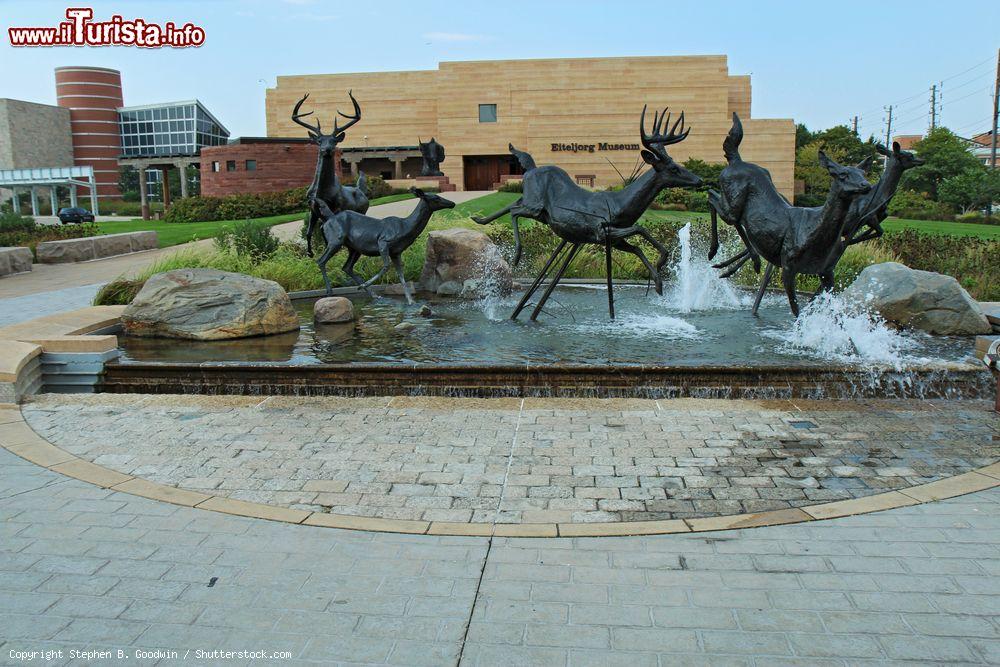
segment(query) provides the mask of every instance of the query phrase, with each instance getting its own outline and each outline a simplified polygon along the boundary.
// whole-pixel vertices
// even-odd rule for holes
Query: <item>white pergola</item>
[[[99,213],[95,179],[92,166],[72,166],[70,167],[53,167],[0,170],[0,188],[10,189],[13,194],[13,207],[15,212],[21,213],[19,190],[29,189],[32,215],[38,216],[38,200],[36,188],[40,186],[49,186],[53,216],[59,210],[54,186],[69,186],[71,205],[77,207],[77,187],[81,186],[89,188],[91,211],[95,216]]]

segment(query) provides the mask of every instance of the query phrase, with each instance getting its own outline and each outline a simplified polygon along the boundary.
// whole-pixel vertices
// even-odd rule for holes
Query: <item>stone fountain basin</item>
[[[683,312],[640,285],[616,289],[618,320],[608,321],[606,292],[594,286],[560,287],[539,322],[508,320],[518,295],[501,299],[464,300],[423,295],[416,307],[396,297],[354,297],[359,320],[348,325],[313,325],[310,298],[296,301],[302,324],[301,332],[227,342],[194,343],[121,337],[122,359],[107,365],[99,391],[125,393],[188,393],[215,394],[521,396],[621,397],[804,398],[917,397],[990,398],[995,390],[991,376],[973,356],[973,340],[910,334],[901,357],[887,362],[795,348],[780,338],[792,323],[781,297],[769,298],[757,319],[738,304]],[[423,303],[434,311],[429,319],[418,315]],[[405,330],[396,329],[401,321],[413,325]]]

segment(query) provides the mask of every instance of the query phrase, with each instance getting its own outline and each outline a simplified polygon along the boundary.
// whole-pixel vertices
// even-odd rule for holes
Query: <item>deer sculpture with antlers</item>
[[[669,110],[654,114],[652,134],[647,134],[644,123],[646,110],[644,106],[640,121],[641,157],[652,168],[620,190],[595,192],[579,187],[564,170],[556,166],[536,166],[531,155],[510,145],[509,149],[524,170],[523,195],[509,206],[487,217],[472,217],[478,224],[487,224],[507,213],[511,214],[515,244],[514,265],[522,256],[518,218],[529,218],[545,223],[562,241],[512,314],[512,320],[517,317],[566,247],[570,246],[561,266],[532,313],[531,320],[536,318],[582,244],[606,245],[609,267],[611,248],[631,253],[641,261],[652,277],[657,293],[662,294],[660,270],[668,259],[668,250],[644,228],[635,223],[660,191],[668,187],[695,187],[701,184],[700,178],[677,163],[667,154],[665,147],[683,141],[691,130],[685,129],[683,112],[671,127]],[[639,236],[651,244],[660,253],[655,267],[639,247],[627,241],[632,236]],[[608,274],[610,300],[611,278]],[[613,316],[613,300],[609,304]]]
[[[365,178],[363,173],[360,174],[356,186],[343,186],[337,177],[335,166],[336,147],[345,139],[345,131],[361,119],[360,106],[350,90],[349,95],[355,111],[350,115],[337,111],[338,115],[349,121],[341,127],[335,116],[333,133],[323,134],[319,119],[313,125],[303,120],[314,112],[301,113],[300,109],[309,96],[308,92],[295,104],[291,120],[309,131],[309,139],[318,146],[318,159],[314,179],[307,192],[307,199],[309,206],[309,215],[306,238],[308,256],[313,257],[312,238],[316,222],[324,219],[317,200],[322,200],[331,211],[336,212],[347,210],[365,214],[369,207],[369,201],[365,191]]]

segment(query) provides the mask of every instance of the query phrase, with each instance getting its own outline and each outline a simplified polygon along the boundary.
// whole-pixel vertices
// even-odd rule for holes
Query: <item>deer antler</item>
[[[641,141],[644,147],[651,150],[656,146],[661,147],[681,142],[688,136],[690,129],[685,129],[684,112],[682,111],[679,118],[670,126],[670,114],[667,107],[660,113],[654,112],[654,123],[652,135],[645,133],[644,121],[647,105],[644,106],[640,122]],[[668,134],[662,134],[662,129],[670,128]]]
[[[354,114],[350,115],[344,114],[338,110],[337,112],[342,118],[348,119],[348,123],[342,127],[339,126],[335,117],[334,135],[338,135],[339,133],[343,132],[359,121],[361,118],[361,112],[360,107],[357,101],[354,97],[351,90],[348,92],[354,108]]]
[[[317,135],[321,135],[321,129],[319,120],[317,118],[315,125],[312,125],[302,120],[304,118],[312,114],[314,112],[300,113],[300,108],[309,96],[307,92],[296,104],[293,110],[292,121],[309,130]]]

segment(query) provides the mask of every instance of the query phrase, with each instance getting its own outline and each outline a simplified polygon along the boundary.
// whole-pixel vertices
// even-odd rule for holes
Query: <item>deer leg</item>
[[[478,224],[483,225],[488,224],[508,213],[514,208],[521,204],[522,199],[518,197],[518,199],[506,207],[488,216],[471,216],[471,219]]]
[[[540,284],[548,274],[552,266],[567,244],[567,240],[561,240],[559,245],[549,258],[538,276],[520,300],[511,316],[511,320],[516,320],[518,316],[525,306],[527,302],[537,289]]]
[[[326,248],[323,254],[317,261],[319,267],[323,278],[326,289],[326,295],[328,296],[332,293],[332,288],[326,268],[328,262],[336,252],[340,250],[341,245],[328,239]]]
[[[654,247],[659,252],[659,257],[656,266],[656,273],[658,276],[659,272],[669,259],[669,252],[665,246],[658,240],[645,228],[639,225],[636,225],[629,229],[635,234],[640,236]]]
[[[412,305],[414,302],[408,285],[405,276],[403,266],[400,255],[391,256],[391,260],[393,264],[404,291],[405,296],[408,304]]]
[[[320,218],[317,207],[310,201],[309,215],[306,234],[307,251],[308,257],[313,257],[314,255],[312,244],[313,233],[316,221]]]
[[[757,316],[758,314],[758,310],[766,290],[770,283],[774,268],[774,265],[768,262],[766,266],[764,275],[756,296],[752,310],[752,315]]]
[[[884,232],[879,223],[875,223],[869,227],[866,231],[860,234],[853,236],[847,241],[847,245],[852,245],[883,236]]]
[[[725,268],[738,260],[749,256],[750,252],[746,249],[729,259],[719,263],[711,265],[714,268],[720,269]]]
[[[349,277],[356,286],[361,287],[363,281],[354,272],[354,267],[356,263],[361,256],[361,254],[353,249],[349,249],[348,258],[344,265],[343,270],[345,274]]]
[[[832,292],[834,287],[834,272],[830,270],[819,275],[820,281],[820,285],[813,297],[814,298],[824,292]]]
[[[565,260],[559,269],[556,275],[547,287],[542,297],[536,306],[530,317],[532,321],[536,320],[547,300],[579,250],[581,244],[573,244],[566,256]]]
[[[718,192],[714,190],[709,190],[708,195],[711,223],[711,238],[708,256],[709,260],[713,259],[716,255],[719,249],[718,230],[718,215],[717,206],[719,202],[720,196]]]
[[[391,261],[387,245],[384,243],[380,243],[380,253],[383,263],[382,268],[373,276],[368,280],[364,282],[362,286],[371,294],[371,292],[368,288],[380,279],[389,270]]]
[[[782,268],[782,280],[788,299],[791,311],[796,318],[799,314],[799,309],[795,287],[796,283],[796,273],[786,268]]]
[[[511,215],[512,225],[512,230],[514,241],[514,255],[512,263],[512,267],[517,267],[521,258],[522,252],[522,246],[519,228],[519,217],[516,213]]]
[[[612,243],[615,248],[637,256],[649,272],[654,281],[656,293],[662,296],[662,279],[658,271],[651,263],[638,246],[633,245],[624,239],[615,239]]]

